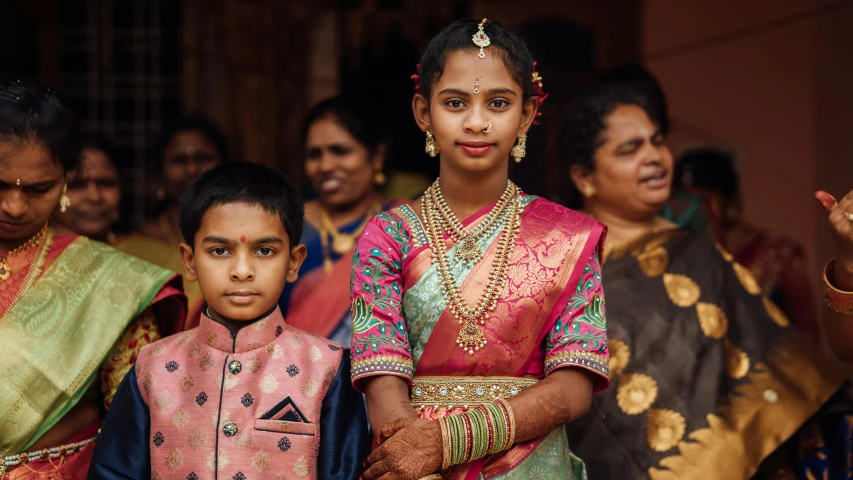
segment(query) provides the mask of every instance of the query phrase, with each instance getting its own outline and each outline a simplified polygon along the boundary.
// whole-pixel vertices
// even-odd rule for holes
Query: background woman
[[[735,167],[733,153],[715,148],[699,148],[685,151],[680,157],[675,169],[674,186],[678,193],[700,197],[707,210],[705,217],[711,220],[711,230],[721,245],[733,255],[736,261],[750,270],[767,296],[782,309],[794,325],[804,331],[816,333],[812,283],[809,279],[805,250],[795,240],[749,224],[742,219],[741,212],[739,179]]]
[[[120,176],[116,164],[115,150],[111,142],[103,136],[85,133],[82,139],[83,153],[79,169],[69,174],[67,194],[71,202],[64,213],[56,211],[52,217],[53,226],[58,236],[77,234],[109,244],[114,244],[116,239],[111,227],[119,218],[119,207],[121,196]]]
[[[70,198],[66,194],[67,173],[78,170],[82,150],[79,122],[55,90],[25,79],[0,79],[0,313],[0,359],[3,369],[0,397],[0,473],[3,478],[85,478],[101,419],[121,379],[131,367],[141,347],[162,336],[181,330],[187,308],[175,273],[119,252],[105,244],[74,235],[57,235],[48,222],[54,210],[68,210]]]
[[[353,382],[366,393],[369,415],[379,445],[367,459],[364,479],[418,478],[441,471],[445,479],[477,479],[585,478],[583,463],[569,452],[564,425],[589,409],[592,393],[608,387],[604,300],[597,261],[604,227],[584,216],[540,198],[522,194],[508,178],[509,158],[521,161],[526,154],[526,134],[536,118],[540,101],[545,98],[527,46],[507,28],[485,21],[457,20],[431,40],[421,60],[417,93],[411,102],[416,122],[426,136],[426,152],[439,158],[440,176],[412,207],[403,206],[371,219],[359,241],[353,264]]]
[[[158,195],[161,204],[156,217],[142,225],[138,233],[120,241],[116,248],[162,267],[178,272],[184,272],[178,247],[182,240],[179,226],[178,203],[181,196],[195,179],[202,173],[228,160],[228,147],[224,136],[217,126],[207,119],[196,117],[185,117],[176,120],[164,133],[158,145],[156,158],[160,161],[162,185]],[[202,302],[197,283],[184,279],[183,283],[190,307],[187,329],[195,326],[201,312]]]
[[[380,190],[385,181],[383,170],[388,147],[382,122],[370,105],[353,98],[335,97],[321,102],[308,113],[303,130],[306,154],[305,172],[319,198],[306,203],[302,243],[307,246],[307,257],[301,268],[298,282],[287,286],[279,302],[290,325],[331,339],[346,345],[350,344],[352,333],[350,310],[350,274],[355,243],[367,222],[378,213],[403,203],[385,199]]]
[[[800,428],[823,407],[844,401],[840,379],[802,336],[788,328],[789,322],[779,308],[764,296],[756,279],[705,233],[683,230],[655,215],[669,198],[673,163],[659,126],[651,120],[646,101],[630,89],[607,85],[596,87],[575,100],[561,138],[563,156],[570,166],[572,182],[583,195],[586,211],[609,227],[603,269],[608,301],[610,369],[615,388],[596,397],[603,415],[589,415],[569,426],[571,447],[588,463],[591,479],[662,478],[745,479],[757,474],[759,478],[788,478],[803,465],[797,438],[783,445],[790,437],[805,438],[808,428]]]

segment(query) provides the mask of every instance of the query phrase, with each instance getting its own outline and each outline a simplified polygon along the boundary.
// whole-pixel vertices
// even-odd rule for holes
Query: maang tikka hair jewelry
[[[479,94],[480,90],[478,79],[476,80],[475,81],[475,85],[473,91],[473,92],[475,95]]]
[[[483,18],[483,19],[478,26],[478,30],[472,37],[473,43],[480,48],[478,57],[484,60],[485,56],[484,48],[490,46],[490,41],[489,36],[485,34],[484,29],[484,25],[487,21],[487,18]]]

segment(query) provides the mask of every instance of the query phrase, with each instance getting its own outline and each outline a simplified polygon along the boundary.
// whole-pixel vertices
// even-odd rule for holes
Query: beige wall
[[[825,223],[811,195],[816,188],[825,188],[838,196],[853,188],[853,39],[853,2],[806,0],[646,0],[643,16],[643,55],[646,65],[658,76],[668,96],[673,123],[672,146],[676,153],[685,147],[705,144],[730,145],[739,151],[746,219],[799,239],[808,250],[814,269],[831,254]]]

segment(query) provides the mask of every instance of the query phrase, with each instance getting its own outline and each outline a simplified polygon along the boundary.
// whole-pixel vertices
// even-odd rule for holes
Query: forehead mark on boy
[[[239,239],[241,243],[245,243],[246,241],[247,240],[245,235],[241,235]]]

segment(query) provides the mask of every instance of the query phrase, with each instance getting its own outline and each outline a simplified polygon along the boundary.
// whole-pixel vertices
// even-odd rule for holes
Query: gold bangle
[[[438,420],[441,431],[442,440],[443,446],[443,458],[441,470],[445,470],[449,468],[451,463],[452,449],[451,441],[450,436],[448,430],[447,421],[444,416]]]
[[[825,266],[823,275],[824,285],[824,298],[827,305],[834,312],[844,315],[853,315],[853,292],[842,291],[834,286],[829,279],[833,276],[835,264],[835,259],[831,259]]]

